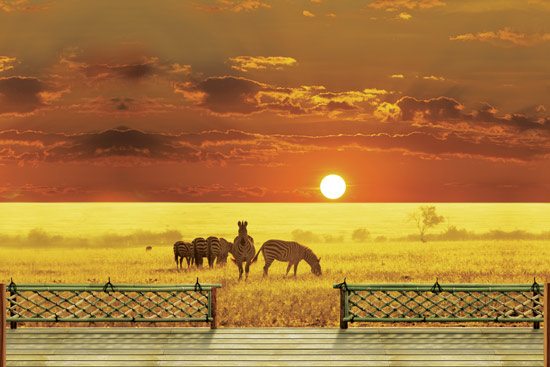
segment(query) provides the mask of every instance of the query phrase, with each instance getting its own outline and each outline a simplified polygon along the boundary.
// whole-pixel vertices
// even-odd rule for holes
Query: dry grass
[[[0,281],[9,282],[11,277],[18,283],[104,283],[110,276],[113,283],[179,284],[194,283],[197,275],[202,283],[220,283],[224,286],[219,292],[218,304],[220,325],[237,327],[246,326],[336,326],[338,321],[338,302],[337,291],[332,289],[332,285],[346,277],[349,283],[397,283],[416,282],[432,284],[437,276],[440,283],[531,283],[535,276],[539,282],[550,278],[550,244],[546,241],[522,242],[515,241],[473,242],[435,242],[426,244],[405,242],[330,245],[324,244],[311,247],[322,259],[323,274],[320,278],[311,274],[308,266],[304,261],[300,265],[297,278],[284,278],[286,264],[276,263],[271,267],[269,279],[262,279],[263,258],[252,266],[250,279],[246,282],[237,282],[237,267],[230,262],[226,268],[207,269],[176,272],[171,247],[156,247],[150,252],[145,252],[144,247],[119,249],[110,248],[96,249],[0,249]]]

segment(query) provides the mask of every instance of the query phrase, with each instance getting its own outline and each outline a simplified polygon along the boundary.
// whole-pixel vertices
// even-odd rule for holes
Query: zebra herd
[[[205,239],[201,237],[196,238],[191,242],[177,241],[173,247],[177,270],[183,269],[183,261],[185,258],[188,269],[194,264],[198,267],[202,267],[205,256],[211,269],[215,262],[219,265],[223,266],[226,264],[228,255],[232,244],[225,239],[212,236]]]
[[[215,263],[224,266],[230,253],[233,257],[232,261],[238,266],[240,281],[244,271],[246,280],[249,274],[250,265],[256,261],[261,251],[265,261],[263,272],[264,277],[268,275],[268,270],[274,260],[288,262],[286,273],[287,276],[292,266],[294,267],[294,276],[296,276],[298,264],[302,259],[310,265],[312,273],[319,276],[322,274],[320,260],[311,249],[296,242],[279,240],[268,240],[262,245],[257,253],[255,252],[254,239],[248,235],[248,221],[238,221],[238,233],[232,243],[225,239],[212,236],[206,238],[198,237],[191,242],[177,241],[173,247],[175,261],[177,270],[182,269],[183,259],[186,259],[188,270],[194,263],[198,268],[202,267],[205,256],[211,269]]]

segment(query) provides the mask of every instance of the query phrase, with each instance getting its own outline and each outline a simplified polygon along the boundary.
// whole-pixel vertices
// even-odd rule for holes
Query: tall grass
[[[154,246],[152,251],[146,252],[144,247],[74,248],[22,248],[6,247],[0,248],[0,281],[9,282],[12,277],[16,283],[105,283],[110,276],[112,283],[174,284],[194,283],[197,277],[204,283],[222,283],[218,303],[221,326],[336,326],[338,322],[338,294],[331,286],[345,277],[349,283],[400,283],[417,282],[431,284],[438,278],[440,283],[532,283],[534,276],[540,282],[550,278],[550,241],[503,241],[444,241],[421,243],[407,241],[322,243],[310,247],[320,256],[323,273],[321,277],[314,276],[305,262],[300,263],[297,277],[284,277],[286,263],[273,263],[268,279],[262,277],[263,257],[252,266],[249,281],[237,282],[237,267],[230,262],[225,268],[204,269],[176,272],[171,246]]]

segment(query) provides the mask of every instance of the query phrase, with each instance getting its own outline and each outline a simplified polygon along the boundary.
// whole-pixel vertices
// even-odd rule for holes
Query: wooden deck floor
[[[526,328],[354,328],[344,331],[327,328],[219,329],[213,331],[201,328],[22,328],[8,332],[8,366],[217,366],[433,366],[543,366],[543,332]]]

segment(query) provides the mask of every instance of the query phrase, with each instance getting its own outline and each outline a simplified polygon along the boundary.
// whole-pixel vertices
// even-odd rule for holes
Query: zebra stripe
[[[237,265],[239,270],[239,280],[242,279],[242,275],[243,271],[242,263],[245,262],[245,279],[249,278],[248,277],[250,265],[254,256],[255,252],[254,242],[252,237],[248,235],[247,228],[248,223],[245,221],[241,222],[240,220],[238,223],[239,228],[238,235],[235,237],[232,249],[232,253],[234,257],[234,261]]]
[[[227,262],[227,258],[230,252],[231,253],[232,253],[233,243],[232,243],[228,241],[224,238],[219,238],[220,246],[220,252],[217,261],[217,263],[221,265],[225,265]]]
[[[193,256],[197,267],[202,267],[204,257],[208,257],[208,245],[207,241],[203,238],[201,237],[197,237],[199,238],[195,238],[192,242],[193,248]]]
[[[311,249],[296,242],[280,240],[268,240],[263,244],[258,252],[254,257],[252,261],[253,262],[257,261],[260,252],[263,254],[265,262],[264,271],[264,276],[268,276],[268,270],[274,260],[288,262],[286,276],[290,270],[291,266],[294,266],[294,276],[296,276],[298,264],[301,260],[305,260],[310,265],[312,273],[316,275],[321,275],[320,259],[315,255]]]
[[[210,269],[211,268],[212,268],[216,259],[219,259],[221,248],[220,240],[217,237],[211,236],[206,239],[207,243],[208,252],[207,256]]]
[[[187,264],[189,268],[192,263],[193,257],[193,246],[191,243],[182,241],[176,241],[173,246],[174,256],[177,270],[182,269],[182,262],[185,257]],[[179,263],[179,268],[178,266]]]

